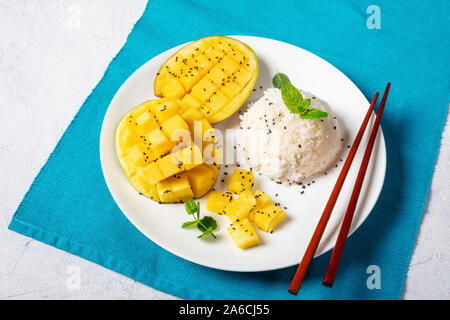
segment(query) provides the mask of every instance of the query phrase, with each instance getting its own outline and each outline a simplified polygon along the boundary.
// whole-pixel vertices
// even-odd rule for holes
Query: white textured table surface
[[[58,1],[0,0],[0,226],[0,299],[174,299],[175,297],[153,289],[88,261],[7,230],[7,226],[18,204],[78,109],[102,76],[108,64],[123,45],[134,24],[143,12],[147,0],[88,0]],[[426,208],[411,262],[403,294],[404,299],[450,299],[450,178],[450,126],[447,122]]]

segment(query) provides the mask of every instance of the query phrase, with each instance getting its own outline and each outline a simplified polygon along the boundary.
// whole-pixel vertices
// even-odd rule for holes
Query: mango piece
[[[185,172],[187,176],[196,198],[199,198],[206,194],[212,187],[215,181],[213,178],[213,174],[212,170],[208,168],[205,164],[201,164],[190,170]]]
[[[227,230],[232,239],[239,248],[244,249],[256,246],[260,244],[260,241],[256,233],[248,219],[243,219],[242,221],[236,222],[229,226]]]
[[[202,196],[214,185],[218,174],[218,164],[214,165],[204,164],[202,150],[192,142],[194,122],[197,120],[206,127],[211,127],[207,120],[203,119],[199,111],[181,100],[164,98],[155,100],[146,101],[126,114],[118,124],[115,137],[116,153],[121,167],[134,188],[144,195],[156,201],[173,203],[183,201]],[[182,142],[176,132],[186,132],[187,138],[183,137]],[[202,168],[189,173],[190,179],[186,173],[203,163]],[[175,141],[171,141],[172,136]],[[194,186],[191,186],[191,180]],[[196,191],[195,195],[193,187]]]
[[[194,197],[190,184],[185,174],[181,174],[175,175],[158,183],[157,185],[157,189],[159,197],[163,202],[169,203],[184,202],[193,199]]]
[[[154,88],[155,95],[159,97],[173,97],[180,98],[189,105],[199,110],[210,123],[216,123],[229,117],[243,104],[252,90],[257,80],[259,69],[257,57],[251,48],[236,39],[220,36],[213,36],[194,41],[178,51],[162,65],[155,79]]]
[[[258,190],[253,193],[253,194],[256,200],[256,204],[255,206],[249,214],[249,220],[253,222],[255,213],[257,210],[261,209],[266,205],[271,203],[271,198],[260,190]]]
[[[262,230],[266,232],[271,232],[285,219],[286,215],[284,211],[280,208],[271,203],[264,205],[264,208],[255,209],[255,213],[253,218],[253,222]]]
[[[205,208],[210,211],[215,213],[222,214],[225,207],[229,205],[233,198],[232,194],[228,193],[219,192],[215,191],[211,191],[208,196],[206,206]]]
[[[232,222],[241,220],[248,217],[248,215],[253,208],[256,204],[256,199],[250,191],[244,191],[239,194],[239,196],[230,203],[222,212],[229,217]]]
[[[250,191],[253,186],[254,182],[254,176],[253,172],[241,169],[237,169],[233,171],[233,172],[228,189],[233,192],[239,194],[244,191]]]

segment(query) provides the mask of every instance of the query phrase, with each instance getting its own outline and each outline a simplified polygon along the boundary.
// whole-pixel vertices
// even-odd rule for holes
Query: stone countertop
[[[145,8],[146,0],[96,0],[52,1],[0,0],[0,108],[0,182],[0,237],[0,299],[177,299],[175,297],[151,288],[86,260],[10,231],[7,226],[17,206],[64,131],[85,99],[101,78],[109,63],[126,41],[127,36]],[[403,295],[404,299],[450,299],[450,221],[448,217],[450,205],[450,127],[447,121],[442,139],[442,143],[420,231],[409,268]],[[79,274],[79,284],[72,279]]]

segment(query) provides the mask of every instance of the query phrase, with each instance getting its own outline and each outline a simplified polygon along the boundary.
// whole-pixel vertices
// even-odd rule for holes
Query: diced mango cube
[[[253,172],[241,169],[237,169],[233,171],[232,177],[230,183],[228,187],[229,190],[238,194],[244,191],[250,191],[253,186],[254,182],[254,176]]]
[[[208,196],[206,206],[205,208],[210,211],[215,213],[222,214],[226,206],[230,204],[230,203],[233,199],[233,197],[231,193],[226,193],[214,191],[211,191]]]
[[[254,192],[254,196],[256,200],[256,204],[252,211],[250,212],[249,216],[249,220],[252,221],[254,220],[254,216],[256,211],[263,208],[266,205],[271,203],[271,198],[260,190],[258,190]]]
[[[256,204],[256,199],[250,191],[247,190],[240,193],[238,197],[235,199],[224,209],[223,213],[227,214],[231,221],[238,221],[248,217],[249,212],[251,211]]]
[[[284,211],[280,208],[271,203],[270,203],[261,208],[256,210],[253,218],[253,222],[262,230],[266,232],[271,232],[285,219],[286,215]]]
[[[239,248],[244,249],[255,246],[259,245],[260,241],[256,233],[248,219],[243,219],[242,221],[236,222],[227,228],[228,232],[235,243]]]

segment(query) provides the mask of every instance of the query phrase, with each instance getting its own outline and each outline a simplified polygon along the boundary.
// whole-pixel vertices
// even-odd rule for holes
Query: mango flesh
[[[243,219],[242,221],[236,222],[229,226],[227,230],[230,235],[232,239],[239,248],[244,249],[255,246],[259,245],[260,241],[256,233],[248,219]]]
[[[211,191],[208,196],[206,206],[205,208],[210,211],[215,213],[222,214],[226,206],[230,204],[230,203],[233,199],[233,197],[231,193],[226,193],[214,191]]]
[[[228,189],[233,192],[239,194],[244,191],[250,191],[253,186],[254,182],[254,176],[253,172],[241,169],[242,170],[234,170],[229,184]]]
[[[157,97],[181,98],[187,105],[196,109],[212,124],[222,121],[232,115],[245,101],[253,89],[257,80],[259,69],[257,57],[252,49],[243,43],[235,39],[221,36],[213,36],[194,41],[178,51],[163,64],[156,76],[154,84],[154,92]]]
[[[197,120],[206,127],[210,124],[193,108],[185,105],[181,100],[173,99],[158,99],[145,102],[127,113],[118,124],[115,136],[116,153],[121,167],[134,188],[144,195],[156,201],[164,203],[182,202],[203,196],[214,184],[217,178],[219,167],[217,163],[205,163],[202,152],[208,144],[196,145],[193,140],[194,134],[192,130]],[[185,120],[183,114],[190,115]]]
[[[232,222],[241,220],[248,217],[248,215],[253,208],[256,204],[256,199],[250,191],[244,191],[235,199],[231,201],[231,202],[223,211],[230,219]]]

